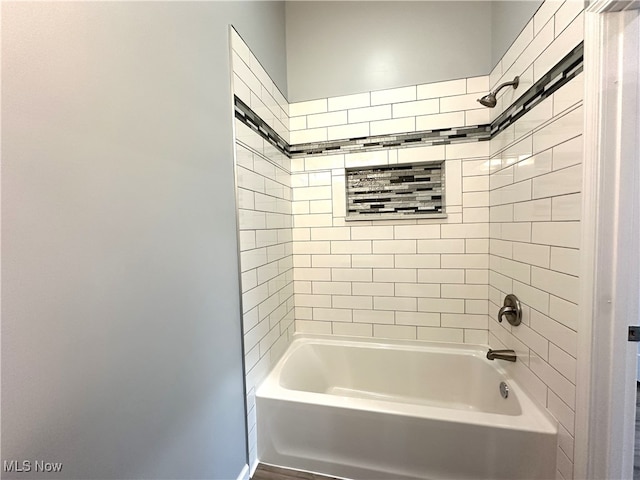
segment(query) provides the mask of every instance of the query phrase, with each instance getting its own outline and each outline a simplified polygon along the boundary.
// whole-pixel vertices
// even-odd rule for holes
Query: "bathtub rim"
[[[267,376],[256,390],[256,397],[273,400],[372,412],[437,420],[476,425],[490,425],[496,428],[514,429],[545,434],[559,435],[559,423],[543,406],[539,404],[519,382],[515,380],[508,370],[494,360],[490,364],[505,380],[510,387],[512,394],[516,394],[522,411],[521,415],[511,416],[493,413],[461,410],[442,407],[360,398],[344,397],[330,394],[288,389],[280,385],[280,376],[285,364],[297,349],[309,344],[335,345],[359,348],[369,347],[411,351],[437,351],[445,353],[457,353],[471,355],[487,362],[486,353],[489,347],[485,345],[398,339],[384,339],[364,337],[295,333],[291,343]]]

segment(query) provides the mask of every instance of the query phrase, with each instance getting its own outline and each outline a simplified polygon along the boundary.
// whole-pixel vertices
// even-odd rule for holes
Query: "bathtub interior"
[[[281,387],[291,390],[418,405],[424,405],[507,415],[520,415],[522,410],[516,395],[503,399],[500,393],[499,386],[505,375],[500,370],[488,364],[484,356],[485,348],[478,346],[469,346],[463,350],[437,346],[395,345],[393,349],[379,344],[375,345],[364,342],[349,342],[349,348],[340,345],[320,343],[306,342],[305,348],[293,348],[288,359],[284,360],[279,377]],[[466,373],[461,379],[460,372]]]
[[[487,346],[410,341],[382,341],[370,339],[339,338],[305,334],[296,336],[289,348],[257,391],[258,459],[263,463],[352,479],[528,480],[554,478],[558,435],[557,422],[532,400],[497,362],[486,360]],[[506,381],[512,389],[507,399],[500,397],[499,386],[500,381]]]

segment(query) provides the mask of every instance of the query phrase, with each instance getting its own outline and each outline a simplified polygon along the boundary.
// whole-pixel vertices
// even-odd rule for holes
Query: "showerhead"
[[[516,76],[513,81],[504,83],[497,87],[495,91],[488,94],[477,100],[480,104],[489,108],[493,108],[497,105],[497,100],[496,96],[499,91],[503,88],[507,86],[513,86],[514,90],[518,87],[519,81],[519,76]]]
[[[494,93],[490,93],[477,100],[480,104],[489,108],[493,108],[495,107],[497,102],[496,97]]]

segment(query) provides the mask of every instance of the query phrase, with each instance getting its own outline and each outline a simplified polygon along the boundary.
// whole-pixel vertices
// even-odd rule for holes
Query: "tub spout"
[[[514,350],[494,350],[490,349],[487,353],[486,358],[490,360],[498,359],[512,362],[516,362],[517,357]]]

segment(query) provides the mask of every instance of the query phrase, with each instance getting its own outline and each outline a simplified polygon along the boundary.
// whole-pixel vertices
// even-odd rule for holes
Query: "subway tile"
[[[572,357],[562,350],[553,344],[549,345],[549,364],[571,382],[571,383],[576,384],[576,359]]]
[[[514,280],[513,285],[513,292],[507,292],[509,293],[513,293],[519,298],[521,302],[546,315],[549,311],[549,294],[546,292],[520,282]],[[544,333],[540,332],[539,333],[544,335]]]
[[[391,105],[380,105],[380,106],[352,109],[348,111],[348,119],[349,123],[358,123],[374,121],[392,119],[392,110]]]
[[[418,298],[418,312],[458,313],[460,314],[464,313],[464,299],[436,298]]]
[[[341,125],[347,123],[347,111],[339,111],[337,112],[333,112],[310,115],[307,116],[307,128],[311,129],[336,125]]]
[[[446,145],[446,158],[449,159],[462,158],[485,157],[489,156],[489,142],[484,141],[480,142],[472,142],[452,144]]]
[[[581,135],[553,147],[553,169],[557,170],[581,163],[583,156],[583,136]]]
[[[416,327],[410,326],[386,325],[377,325],[373,324],[373,336],[376,338],[407,339],[415,340],[417,337]]]
[[[501,239],[505,240],[523,242],[531,242],[531,237],[532,223],[525,222],[521,222],[515,223],[505,223],[501,224]]]
[[[525,324],[522,324],[511,330],[514,336],[534,351],[539,356],[544,360],[549,359],[549,341],[544,337]]]
[[[456,205],[462,205],[462,160],[447,160],[445,164],[445,186],[446,204],[447,206]]]
[[[454,96],[442,97],[440,99],[440,112],[444,113],[448,112],[469,110],[477,108],[478,104],[477,99],[479,94],[475,93],[459,95]]]
[[[398,283],[395,287],[395,296],[400,297],[427,297],[440,298],[440,285],[434,284],[412,283]]]
[[[390,240],[394,238],[394,226],[353,226],[351,229],[351,238],[354,240]]]
[[[416,116],[416,130],[418,131],[439,129],[444,128],[459,127],[465,125],[465,111],[452,112],[420,116]]]
[[[534,63],[534,77],[536,81],[542,77],[552,67],[558,62],[571,50],[583,40],[584,36],[584,14],[581,13],[557,36],[551,45],[538,57]]]
[[[538,356],[533,353],[531,361],[531,370],[542,379],[559,398],[569,405],[575,405],[575,386],[552,367]]]
[[[415,283],[417,280],[417,274],[415,269],[406,268],[406,269],[397,268],[393,269],[387,269],[373,268],[373,282],[385,282],[408,283]]]
[[[320,113],[324,113],[328,111],[328,104],[327,99],[321,99],[308,101],[303,102],[293,103],[289,105],[289,116],[292,117],[315,114]]]
[[[331,186],[314,186],[316,187],[296,188],[293,189],[293,195],[292,199],[295,201],[312,200],[320,200],[327,199],[331,198]]]
[[[491,238],[490,241],[490,254],[506,258],[513,258],[513,242],[496,239]]]
[[[350,231],[348,228],[340,227],[325,227],[323,228],[317,228],[311,229],[311,239],[315,241],[318,240],[350,240]]]
[[[441,230],[440,225],[397,225],[393,227],[394,229],[395,239],[435,239],[440,238],[440,232]]]
[[[401,118],[389,120],[374,121],[370,123],[370,135],[382,135],[398,133],[414,132],[416,130],[414,117],[409,117],[405,118]]]
[[[423,146],[398,149],[398,163],[415,162],[419,162],[435,160],[444,160],[445,156],[445,147],[441,145],[436,145],[432,146]]]
[[[565,427],[572,436],[574,432],[575,415],[573,409],[561,400],[553,391],[549,391],[547,407],[554,417],[559,421],[561,425]]]
[[[468,208],[464,207],[463,210],[463,223],[468,223],[489,222],[489,207],[480,207]]]
[[[318,295],[351,295],[351,282],[312,282],[312,288],[313,294]]]
[[[582,169],[580,164],[560,170],[557,170],[547,174],[539,176],[533,179],[533,198],[541,198],[562,195],[579,192],[582,186]]]
[[[304,158],[304,169],[307,171],[320,170],[333,169],[344,168],[345,165],[344,156],[343,154],[333,155]]]
[[[357,123],[355,124],[337,126],[330,126],[327,130],[327,140],[347,139],[368,137],[370,133],[369,127],[369,123]]]
[[[424,253],[431,254],[438,253],[436,254],[445,253],[465,253],[465,244],[463,239],[448,239],[444,240],[436,239],[432,239],[428,240],[417,240],[417,253],[424,254]]]
[[[441,225],[441,238],[489,238],[489,228],[488,223],[481,223],[479,224],[457,224]]]
[[[476,177],[463,177],[462,182],[462,191],[466,193],[467,192],[480,191],[485,191],[489,189],[489,180],[488,176],[478,176]]]
[[[494,190],[513,184],[513,172],[514,170],[513,166],[510,166],[494,173],[490,175],[489,182],[489,189]]]
[[[436,268],[440,267],[440,258],[439,254],[395,254],[395,268]]]
[[[486,299],[488,295],[488,285],[475,285],[443,284],[441,287],[441,297],[444,298],[477,299],[477,300]]]
[[[450,269],[428,268],[419,268],[418,273],[418,283],[433,283],[437,284],[446,283],[454,283],[463,284],[465,281],[465,273],[464,269]],[[436,266],[439,266],[439,260]]]
[[[515,61],[522,53],[529,44],[534,39],[534,30],[533,19],[527,23],[502,58],[502,65],[505,70],[508,70]]]
[[[489,252],[489,239],[465,239],[465,253],[485,253],[485,254]]]
[[[552,203],[551,220],[556,221],[560,221],[581,220],[582,201],[582,197],[580,193],[567,195],[552,198]]]
[[[441,326],[447,328],[483,329],[488,329],[488,315],[462,314],[453,314],[443,313],[441,317]]]
[[[373,254],[416,254],[416,240],[373,240]]]
[[[577,353],[577,336],[576,332],[533,309],[531,315],[531,327],[543,336],[572,356],[576,359]]]
[[[323,321],[352,322],[352,311],[344,309],[322,308],[313,308],[313,320]]]
[[[538,34],[544,25],[545,26],[550,20],[553,24],[553,17],[559,7],[563,4],[564,0],[545,0],[541,5],[535,14],[533,18],[534,22],[534,35]]]
[[[332,332],[334,335],[353,336],[365,337],[369,337],[373,336],[372,325],[368,324],[342,323],[338,322],[332,322]]]
[[[578,249],[555,247],[551,247],[550,268],[554,270],[572,275],[578,276],[580,269],[580,257]]]
[[[378,310],[380,311],[370,310],[354,310],[353,314],[354,322],[359,323],[393,324],[395,316],[393,311],[386,311]]]
[[[368,107],[370,104],[370,96],[369,91],[365,93],[362,93],[328,98],[328,110],[331,111],[344,110],[363,107]]]
[[[557,115],[582,101],[584,97],[584,73],[580,73],[569,82],[569,84],[553,93],[553,111],[554,115]]]
[[[316,227],[333,226],[332,214],[309,214],[307,215],[298,215],[294,216],[294,223],[295,227]]]
[[[393,118],[410,117],[439,113],[439,99],[428,99],[426,100],[422,100],[410,102],[397,103],[393,104],[392,109]]]
[[[513,222],[514,218],[514,204],[506,204],[504,205],[498,205],[490,207],[490,222],[495,225],[495,223],[508,222]]]
[[[465,313],[470,314],[488,314],[488,310],[489,304],[488,300],[465,300]]]
[[[469,192],[463,193],[462,197],[463,197],[462,203],[465,208],[474,207],[489,207],[489,192],[484,192]]]
[[[422,327],[436,327],[440,326],[440,313],[411,312],[397,311],[395,314],[395,323],[398,325],[408,325]]]
[[[482,75],[484,76],[472,77],[466,79],[467,88],[466,93],[486,93],[490,88],[488,75]],[[458,93],[463,93],[462,91]],[[452,93],[455,95],[456,93]]]
[[[408,86],[410,87],[405,87],[371,92],[371,105],[391,104],[399,102],[412,101],[416,101],[416,86]]]
[[[327,322],[321,322],[306,320],[295,320],[295,332],[314,334],[331,334],[331,323]]]
[[[353,290],[353,295],[385,296],[394,296],[394,283],[370,282],[355,282],[352,284]]]
[[[464,331],[464,343],[467,344],[481,345],[486,346],[488,343],[488,331],[483,329],[484,330],[477,330],[465,328]]]
[[[584,10],[584,2],[581,0],[568,0],[556,11],[554,18],[554,28],[556,37],[560,35],[564,30],[575,18],[579,14]]]
[[[513,259],[518,261],[537,266],[548,268],[550,264],[550,246],[531,244],[527,243],[513,242]]]
[[[447,328],[425,327],[417,327],[417,336],[418,340],[437,342],[445,342],[462,343],[464,340],[464,333],[463,329]]]
[[[468,110],[465,111],[465,126],[472,126],[483,125],[491,123],[490,112],[487,108],[480,108],[482,109]]]
[[[373,278],[372,270],[369,268],[332,268],[330,278],[335,281],[367,282],[371,282]]]
[[[578,322],[578,307],[576,304],[553,295],[550,295],[550,303],[549,316],[560,323],[574,330],[577,330]]]
[[[296,306],[307,307],[331,307],[331,302],[332,298],[331,295],[299,294],[295,294],[295,302]]]
[[[558,445],[561,450],[566,454],[569,459],[573,461],[574,455],[573,457],[574,445],[574,439],[572,435],[560,424],[558,434]]]
[[[384,150],[373,151],[349,154],[345,156],[345,165],[347,168],[388,164],[388,152]]]
[[[371,241],[359,240],[350,240],[346,241],[331,241],[331,253],[336,254],[369,254],[372,252],[371,245]],[[375,252],[378,253],[386,253],[384,252]]]
[[[514,221],[520,222],[551,221],[552,204],[550,198],[544,198],[539,200],[526,201],[514,204]]]
[[[462,165],[462,172],[463,176],[477,176],[486,175],[490,173],[490,167],[489,169],[490,161],[486,158],[476,160],[476,159],[463,160]]]
[[[580,222],[563,222],[557,221],[555,222],[537,222],[532,224],[531,239],[532,242],[542,244],[561,247],[566,247],[579,248],[580,244]]]
[[[417,311],[417,302],[416,298],[385,297],[377,296],[373,298],[374,309],[377,310],[409,311]]]
[[[552,150],[547,150],[545,151],[532,156],[515,164],[514,169],[514,180],[517,182],[539,176],[552,171]]]
[[[356,255],[352,255],[352,267],[357,268],[393,268],[394,264],[394,255],[366,255],[358,254]]]
[[[332,298],[332,307],[335,308],[360,309],[364,309],[369,310],[373,308],[373,301],[371,296],[351,296],[334,295]],[[358,321],[354,311],[354,322]]]
[[[295,131],[290,132],[290,138],[291,144],[297,144],[327,141],[327,128],[317,128],[315,129],[310,129]]]
[[[317,268],[315,267],[323,268],[330,267],[345,268],[350,267],[351,263],[351,255],[312,255],[312,267]]]
[[[300,280],[317,281],[331,281],[331,269],[327,268],[313,268],[295,267],[294,277],[296,281]]]
[[[488,268],[488,254],[460,254],[456,255],[450,254],[443,254],[441,257],[441,264],[442,268],[477,268],[484,269]]]
[[[416,86],[418,99],[437,98],[441,97],[459,95],[467,93],[467,79],[459,79],[453,80],[426,84]],[[472,85],[475,86],[482,83],[481,79],[487,77],[478,77],[471,79]]]

